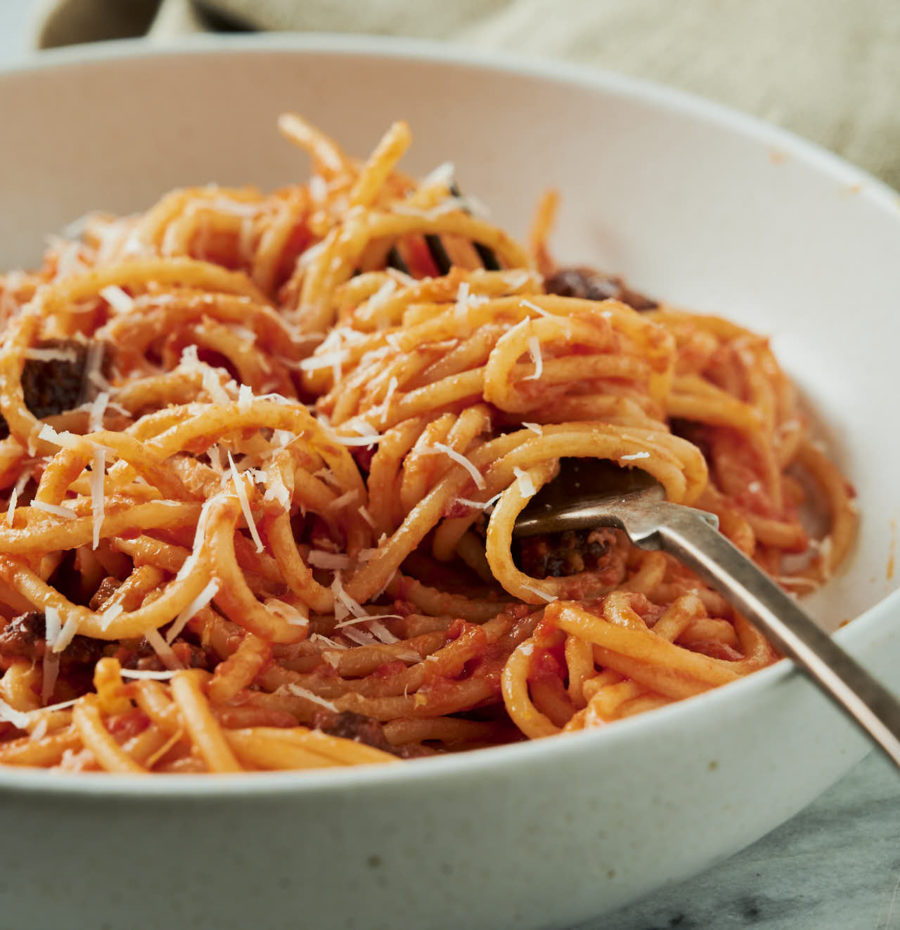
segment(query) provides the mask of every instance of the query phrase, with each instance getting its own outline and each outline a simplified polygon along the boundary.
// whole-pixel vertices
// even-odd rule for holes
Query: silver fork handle
[[[843,711],[865,730],[895,764],[900,768],[900,701],[827,634],[780,588],[748,558],[715,529],[701,512],[680,506],[665,503],[653,505],[651,521],[623,514],[620,524],[635,544],[644,549],[661,549],[672,554],[717,590],[743,615],[761,629],[782,653],[795,661]]]

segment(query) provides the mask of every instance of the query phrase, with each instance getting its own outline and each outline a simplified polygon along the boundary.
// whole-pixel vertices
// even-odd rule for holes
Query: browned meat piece
[[[27,658],[31,660],[42,656],[45,648],[45,630],[43,613],[32,611],[13,618],[0,635],[0,656],[6,657]]]
[[[561,296],[600,301],[610,299],[615,299],[627,304],[637,311],[653,310],[658,306],[657,302],[629,288],[621,277],[607,274],[585,267],[561,268],[545,281],[545,288],[548,293]]]
[[[124,669],[163,671],[166,667],[153,647],[146,639],[139,639],[110,644],[106,653],[115,657]],[[217,659],[200,646],[190,642],[178,636],[172,643],[172,650],[183,666],[190,668],[201,668],[211,671],[217,663]]]
[[[31,611],[12,619],[0,635],[0,659],[24,658],[33,661],[42,660],[46,649],[46,635],[44,614],[36,611]],[[83,636],[76,635],[60,656],[64,665],[75,666],[93,666],[103,654],[103,649],[106,643]]]
[[[72,359],[26,359],[21,380],[26,408],[36,417],[40,419],[71,410],[92,399],[98,390],[85,376],[86,365],[91,344],[65,340],[47,340],[34,347],[38,349],[55,350],[69,354]],[[6,423],[0,416],[0,438],[4,438],[10,434]],[[104,359],[110,354],[105,350]],[[101,364],[101,369],[107,367]]]
[[[398,754],[396,749],[387,741],[381,723],[373,718],[353,712],[348,711],[336,713],[324,710],[315,714],[313,718],[313,726],[323,732],[334,736],[359,742],[377,749],[394,754]]]
[[[112,597],[121,585],[119,580],[111,576],[108,576],[103,579],[89,603],[89,607],[93,610],[97,611],[102,609],[108,599]]]
[[[124,668],[161,670],[165,668],[155,650],[145,639],[120,642],[106,642],[77,634],[60,655],[60,677],[80,686],[79,690],[88,690],[96,662],[105,655],[116,657]],[[0,664],[4,667],[9,660],[23,658],[33,662],[42,660],[46,649],[46,635],[44,615],[35,610],[12,619],[0,633]],[[184,666],[211,669],[216,661],[202,648],[179,637],[172,644],[174,651]]]
[[[519,541],[518,563],[522,571],[534,578],[562,577],[600,568],[616,539],[614,529],[599,528],[590,530],[568,531],[561,533],[525,538]]]

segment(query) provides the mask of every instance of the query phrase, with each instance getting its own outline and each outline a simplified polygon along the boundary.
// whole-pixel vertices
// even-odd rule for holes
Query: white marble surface
[[[900,930],[900,775],[879,755],[874,753],[804,812],[747,850],[686,883],[657,892],[646,899],[605,918],[580,925],[577,930],[843,930]],[[28,55],[28,28],[36,0],[0,0],[0,66],[17,61]]]
[[[900,926],[900,773],[879,753],[873,752],[844,778],[798,816],[736,856],[688,882],[661,891],[608,917],[580,925],[577,930],[828,930],[898,930]]]

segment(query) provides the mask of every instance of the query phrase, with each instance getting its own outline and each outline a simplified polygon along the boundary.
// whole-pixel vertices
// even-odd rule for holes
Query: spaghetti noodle
[[[652,473],[673,500],[716,512],[723,532],[792,591],[816,586],[844,559],[855,531],[850,489],[808,435],[792,389],[764,339],[726,320],[679,311],[633,294],[620,280],[554,266],[545,245],[555,201],[544,199],[528,251],[480,216],[443,167],[418,184],[395,170],[411,139],[405,123],[394,124],[366,162],[357,162],[303,119],[289,114],[279,128],[312,156],[311,181],[271,193],[214,187],[177,190],[140,217],[90,216],[77,236],[54,240],[40,270],[0,277],[5,336],[0,358],[0,484],[7,496],[0,531],[0,764],[133,773],[218,772],[353,765],[490,745],[602,725],[727,683],[776,660],[772,646],[713,591],[666,554],[638,551],[613,529],[513,543],[515,517],[568,456],[604,458]],[[810,496],[823,503],[830,525],[818,541],[808,538],[799,508]]]

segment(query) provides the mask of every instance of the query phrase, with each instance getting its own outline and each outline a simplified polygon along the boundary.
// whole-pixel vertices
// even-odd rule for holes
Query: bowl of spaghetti
[[[0,800],[6,825],[4,908],[43,926],[88,912],[98,925],[496,927],[563,926],[610,909],[740,849],[797,811],[861,758],[867,747],[821,696],[722,598],[668,555],[637,550],[615,529],[513,540],[514,519],[568,457],[597,458],[651,473],[671,500],[715,512],[722,532],[811,609],[844,644],[895,686],[899,656],[893,574],[898,438],[883,426],[899,323],[883,313],[900,286],[894,255],[900,232],[895,196],[853,168],[771,127],[664,89],[560,66],[501,61],[417,43],[319,37],[244,39],[153,51],[127,44],[57,54],[0,77],[0,108],[11,139],[1,152],[0,494]],[[65,894],[45,895],[48,874]]]

